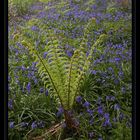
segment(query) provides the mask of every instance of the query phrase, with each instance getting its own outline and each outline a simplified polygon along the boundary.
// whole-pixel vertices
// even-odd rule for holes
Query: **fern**
[[[59,45],[59,41],[52,31],[48,29],[48,34],[47,39],[49,40],[47,45],[46,45],[44,50],[48,52],[47,57],[46,59],[43,59],[40,55],[37,50],[35,50],[32,43],[28,41],[28,45],[26,41],[28,39],[27,38],[21,42],[23,45],[28,48],[29,52],[33,57],[33,58],[37,63],[38,71],[40,76],[44,82],[44,83],[49,91],[49,92],[53,93],[59,97],[61,104],[65,111],[71,110],[73,106],[75,98],[79,91],[79,87],[80,87],[84,80],[85,75],[89,68],[94,48],[99,45],[105,40],[106,36],[105,34],[102,34],[96,42],[92,45],[88,56],[86,55],[87,51],[86,46],[88,39],[88,35],[95,24],[95,19],[91,19],[93,20],[90,20],[86,27],[84,31],[84,35],[81,43],[78,49],[76,49],[71,59],[69,60],[65,54],[63,50]],[[64,114],[68,115],[68,112]],[[64,117],[68,119],[68,116]]]

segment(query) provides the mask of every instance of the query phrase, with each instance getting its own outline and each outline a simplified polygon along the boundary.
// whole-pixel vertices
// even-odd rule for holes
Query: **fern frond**
[[[59,92],[57,88],[58,87],[58,83],[55,81],[57,81],[55,77],[55,74],[53,74],[51,68],[45,60],[41,58],[41,57],[36,50],[32,47],[30,43],[27,44],[26,41],[24,41],[23,39],[22,44],[28,48],[30,54],[33,56],[34,60],[36,60],[36,62],[38,62],[36,66],[39,68],[39,71],[38,71],[41,77],[42,75],[48,80],[47,85],[48,90],[50,90],[57,94],[60,100],[62,99],[60,97],[60,96]],[[63,106],[63,102],[61,101],[61,102]]]
[[[66,85],[67,89],[68,106],[69,109],[72,108],[72,107],[74,100],[76,92],[78,87],[77,87],[79,80],[83,80],[81,78],[81,73],[84,73],[85,69],[83,67],[85,63],[85,61],[87,58],[86,54],[87,50],[87,49],[88,35],[90,32],[90,31],[93,27],[95,23],[95,19],[91,19],[93,20],[90,20],[86,27],[84,31],[84,35],[81,43],[78,49],[75,50],[74,54],[71,59],[69,67],[69,72],[68,72]]]

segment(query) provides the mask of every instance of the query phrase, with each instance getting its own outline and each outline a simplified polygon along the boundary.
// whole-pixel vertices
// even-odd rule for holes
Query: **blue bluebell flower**
[[[106,100],[110,100],[110,96],[106,96]]]
[[[84,107],[88,108],[90,105],[91,104],[87,101],[83,104],[83,108]]]
[[[124,114],[122,113],[120,113],[119,118],[121,121],[124,119]]]
[[[113,121],[116,122],[117,122],[117,120],[114,116]]]
[[[125,87],[122,87],[121,90],[122,93],[125,93],[126,90]]]
[[[93,138],[94,134],[94,132],[90,132],[89,135],[90,138]]]
[[[59,117],[63,114],[64,110],[62,107],[59,107],[58,111],[56,115],[58,117]]]
[[[98,107],[98,112],[99,114],[103,114],[103,107],[101,106]]]
[[[117,57],[114,59],[116,62],[119,62],[121,59]]]
[[[48,53],[49,52],[44,52],[43,57],[45,59]]]
[[[76,102],[80,103],[82,101],[82,97],[81,96],[77,96],[76,98]]]
[[[25,127],[28,126],[29,123],[23,122],[21,122],[20,125],[21,127]]]
[[[32,25],[31,30],[36,31],[38,30],[38,27],[37,26],[33,26]]]
[[[103,122],[103,126],[107,127],[105,126],[111,126],[110,119],[106,119],[104,123]]]
[[[8,102],[8,107],[9,109],[13,109],[13,100],[11,98]]]
[[[66,52],[69,57],[72,57],[72,52],[68,50]]]
[[[40,88],[40,93],[43,93],[44,92],[44,88]]]
[[[119,104],[115,104],[114,106],[114,110],[119,110],[120,109],[120,105]]]
[[[109,113],[105,113],[104,116],[105,119],[109,119]]]
[[[115,99],[114,95],[113,97],[112,95],[110,98],[111,101],[114,101]]]
[[[10,128],[14,128],[14,122],[10,122],[9,126]]]
[[[117,79],[115,79],[114,82],[117,86],[119,84],[119,80]]]
[[[87,114],[88,112],[91,117],[93,114],[93,110],[87,109]]]
[[[48,96],[48,92],[49,93],[47,89],[46,90],[45,95]]]
[[[101,97],[98,97],[97,101],[95,102],[100,105],[101,103]]]
[[[40,128],[44,128],[45,127],[45,123],[42,121],[41,121],[37,123],[37,126]]]
[[[97,71],[95,70],[91,70],[91,74],[92,74],[96,75]]]
[[[86,54],[86,57],[88,57],[89,53],[88,51]]]
[[[33,129],[37,128],[37,125],[35,121],[34,121],[31,126],[32,130]]]
[[[22,71],[26,70],[27,69],[23,66],[21,67]]]
[[[31,90],[31,83],[29,82],[26,88],[28,92],[29,94]]]

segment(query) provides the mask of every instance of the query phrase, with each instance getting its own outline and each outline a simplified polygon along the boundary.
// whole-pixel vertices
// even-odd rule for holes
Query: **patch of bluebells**
[[[104,116],[105,120],[103,124],[104,127],[109,126],[111,126],[110,117],[109,118],[109,113],[105,113]]]
[[[47,5],[40,5],[36,6],[36,5],[32,7],[32,10],[39,10],[40,8],[41,12],[35,17],[42,20],[41,22],[47,24],[51,23],[50,28],[50,29],[54,29],[56,32],[63,33],[68,37],[73,39],[77,39],[79,37],[83,35],[83,23],[88,23],[87,22],[90,18],[95,17],[98,25],[104,20],[111,21],[119,21],[119,19],[127,19],[128,17],[125,13],[118,11],[113,13],[102,13],[101,11],[106,9],[105,1],[101,0],[97,0],[95,5],[90,5],[91,9],[89,10],[91,11],[85,10],[85,4],[87,8],[89,5],[85,3],[88,3],[83,1],[83,4],[79,6],[78,4],[74,3],[74,1],[70,0],[68,6],[66,5],[58,10],[61,12],[66,11],[63,16],[58,13],[57,8],[56,9],[51,7],[51,6],[55,5],[60,3],[58,1],[54,2],[48,2],[48,6],[52,8],[50,8],[50,10],[43,11],[43,7]],[[95,75],[100,74],[99,84],[100,82],[102,86],[107,86],[107,83],[111,83],[111,79],[113,82],[113,84],[119,85],[120,79],[122,79],[123,75],[123,70],[118,70],[118,77],[115,76],[116,66],[120,67],[120,66],[123,60],[127,62],[132,59],[131,58],[131,50],[127,51],[126,50],[126,49],[128,42],[125,42],[125,45],[120,44],[120,42],[117,44],[112,44],[113,41],[109,41],[106,47],[102,53],[99,58],[94,61],[94,66],[97,67],[104,64],[109,64],[105,71],[100,69],[99,72],[96,68],[93,70],[91,70],[91,74]],[[97,99],[95,105],[97,109],[94,114],[89,102],[85,101],[86,102],[82,102],[82,98],[83,97],[80,96],[76,97],[76,102],[80,104],[84,109],[88,115],[89,116],[89,121],[90,125],[92,125],[94,121],[93,116],[98,113],[98,118],[100,122],[104,119],[105,119],[103,125],[104,126],[111,126],[110,119],[109,115],[106,113],[104,114],[105,109],[106,105],[102,100],[104,99]],[[116,96],[111,96],[109,92],[105,97],[108,102],[109,100],[109,103],[113,104],[113,109],[116,110],[120,110],[121,106],[122,105],[116,104],[118,103],[114,104],[117,98]],[[29,81],[30,80],[32,79],[36,85],[39,83],[39,79],[35,76],[35,72],[31,73],[30,71],[28,74]],[[73,50],[71,51],[72,46],[68,45],[71,47],[66,48],[66,52],[67,56],[71,58],[73,54]],[[18,58],[19,54],[19,50],[14,48],[16,47],[10,47],[10,50],[15,53]],[[101,28],[94,31],[95,35],[99,35],[104,32],[102,28]],[[31,80],[27,84],[26,88],[28,93],[32,92],[31,91]],[[33,130],[34,129],[38,127],[39,127],[39,122],[33,122],[31,126]],[[71,23],[76,25],[76,27],[69,29],[70,25],[67,25],[68,21],[66,20],[70,19]],[[58,110],[57,115],[59,118],[63,113],[63,108],[60,107]],[[32,15],[27,15],[23,17],[27,20],[32,19]],[[122,93],[126,93],[127,89],[124,87],[120,88]],[[25,72],[28,69],[23,65],[20,69]],[[119,118],[119,119],[123,121],[124,116],[121,112]],[[38,28],[35,26],[31,27],[33,31],[38,31]],[[8,107],[12,109],[13,106],[12,103],[8,102]],[[42,55],[44,59],[47,57],[47,52],[46,52]],[[56,22],[60,26],[56,27],[54,27],[56,26],[51,24]],[[78,20],[78,24],[82,24],[82,28],[77,27],[77,22]],[[113,31],[115,30],[110,30],[108,31],[113,37]],[[44,95],[48,96],[48,90],[46,90]],[[93,132],[89,132],[91,138],[93,136]],[[14,123],[12,121],[11,123],[11,127],[14,127]],[[22,49],[21,43],[17,45]],[[114,123],[118,119],[114,117]],[[98,5],[99,1],[100,3],[101,1],[100,6],[99,8]],[[41,88],[40,93],[44,92]],[[31,69],[34,70],[34,66],[32,66]],[[17,78],[16,78],[17,82],[17,84],[19,79]],[[98,140],[102,140],[102,138],[98,138]],[[65,27],[65,30],[60,28]],[[88,42],[89,44],[92,42]],[[19,61],[19,59],[16,60]],[[119,38],[119,33],[118,36]],[[88,52],[87,55],[88,57]]]

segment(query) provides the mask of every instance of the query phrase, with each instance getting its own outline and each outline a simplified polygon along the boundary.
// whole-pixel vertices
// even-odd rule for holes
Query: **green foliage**
[[[116,127],[113,131],[112,129],[112,138],[116,140],[131,140],[132,138],[132,133],[130,128],[125,125],[123,124],[125,123],[117,123]]]
[[[86,55],[87,50],[85,50],[87,41],[87,37],[90,31],[95,23],[95,19],[92,19],[88,24],[85,30],[84,36],[81,43],[80,47],[74,51],[74,53],[70,61],[68,59],[59,45],[59,41],[58,40],[52,32],[48,30],[49,34],[48,33],[48,38],[49,42],[48,43],[46,47],[45,45],[45,51],[48,52],[47,57],[47,59],[43,59],[40,55],[38,51],[34,49],[30,43],[27,44],[25,40],[22,41],[22,44],[28,48],[30,53],[34,58],[34,61],[37,62],[38,71],[48,90],[52,93],[56,93],[59,98],[62,105],[66,110],[72,108],[75,97],[78,93],[82,82],[83,82],[85,73],[88,71],[90,65],[90,61],[92,57],[93,49],[104,41],[105,41],[106,35],[102,34],[97,41],[93,44],[89,53],[88,58]]]
[[[8,1],[9,7],[9,14],[11,14],[11,16],[23,15],[24,14],[27,12],[32,4],[38,0],[10,0]]]

